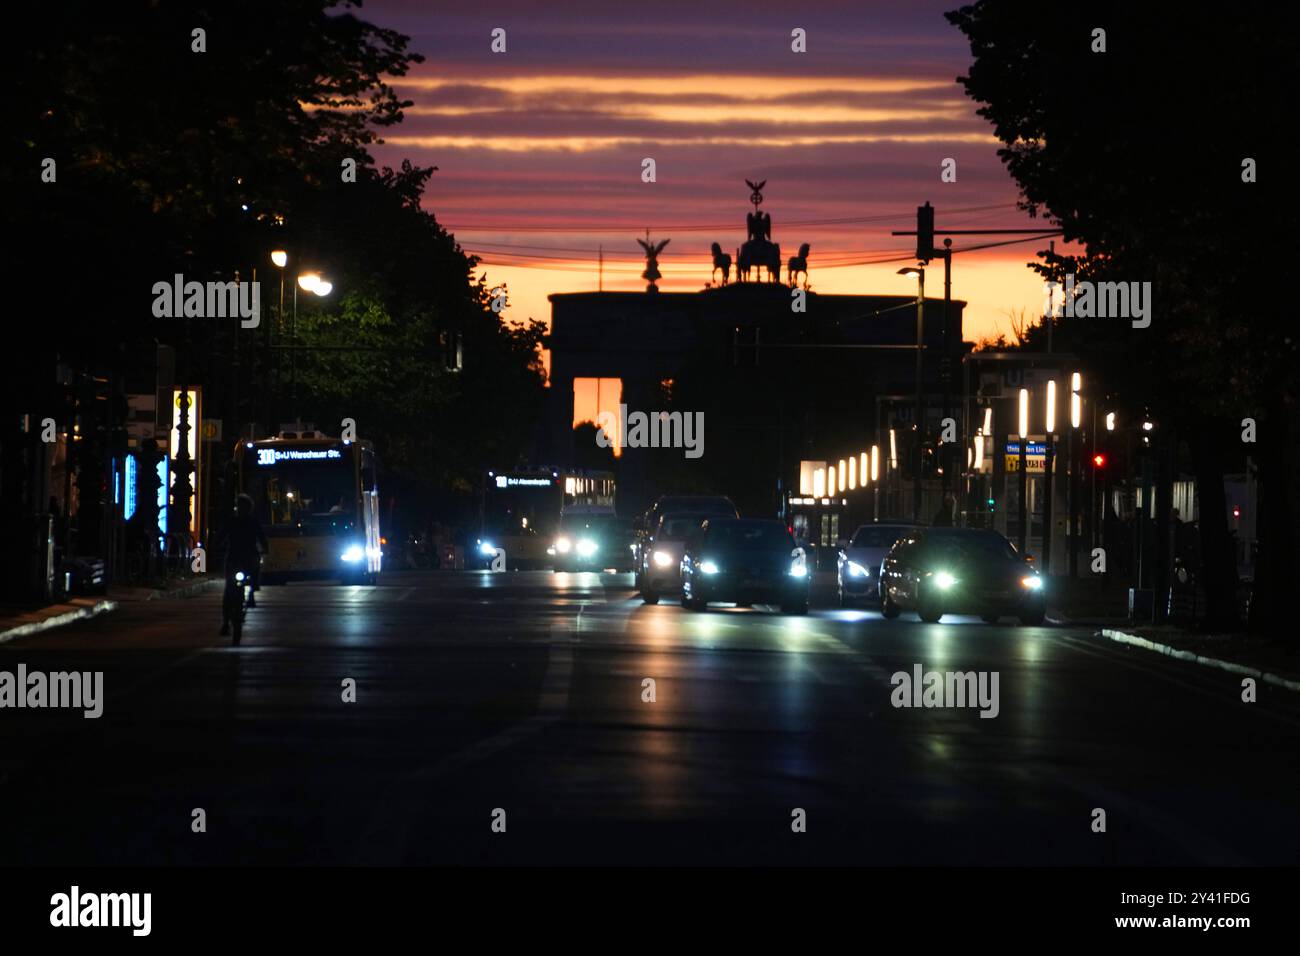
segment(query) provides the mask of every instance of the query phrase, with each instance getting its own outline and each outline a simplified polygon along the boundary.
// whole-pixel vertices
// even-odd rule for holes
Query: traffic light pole
[[[892,236],[916,236],[916,257],[923,265],[942,255],[945,264],[944,333],[943,349],[940,362],[943,392],[943,415],[946,419],[950,414],[950,376],[948,372],[949,357],[947,337],[951,294],[951,239],[945,238],[943,250],[934,248],[934,239],[936,232],[947,237],[958,235],[1061,235],[1061,229],[986,229],[936,230],[934,224],[935,210],[928,201],[923,206],[917,207],[917,228],[912,231],[891,231]],[[917,429],[918,449],[921,443],[923,418],[921,418],[920,307],[918,305],[918,416]],[[951,459],[945,446],[940,461],[944,496],[949,493],[949,464]],[[920,469],[921,454],[918,450],[917,502],[914,508],[914,517],[919,523]],[[968,447],[969,435],[961,434],[960,445]]]
[[[920,269],[918,275],[916,370],[916,456],[914,482],[913,523],[920,525],[921,509],[924,427],[925,417],[923,383],[923,333],[924,311],[924,269]]]

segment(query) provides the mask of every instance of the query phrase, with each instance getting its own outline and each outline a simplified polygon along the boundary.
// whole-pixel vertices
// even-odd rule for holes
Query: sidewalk
[[[1099,634],[1108,639],[1232,673],[1253,677],[1260,681],[1295,691],[1300,691],[1300,649],[1295,645],[1287,645],[1255,635],[1231,634],[1216,635],[1192,631],[1173,625],[1138,625],[1116,624],[1098,629]]]
[[[0,644],[21,637],[45,631],[112,611],[122,604],[137,604],[153,600],[189,597],[220,585],[221,577],[209,575],[178,582],[168,587],[113,587],[107,595],[70,598],[64,602],[36,607],[0,605]]]

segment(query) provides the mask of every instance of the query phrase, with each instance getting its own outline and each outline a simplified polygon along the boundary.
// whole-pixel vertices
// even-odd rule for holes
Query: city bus
[[[484,482],[480,510],[479,533],[474,545],[474,566],[489,568],[497,551],[504,550],[507,569],[544,568],[553,566],[554,548],[564,515],[580,513],[615,515],[615,480],[612,472],[571,469],[538,468],[513,471],[489,471]]]
[[[255,513],[267,535],[269,552],[263,560],[261,582],[279,584],[290,579],[336,579],[345,584],[375,584],[381,568],[381,547],[375,453],[369,441],[330,438],[318,432],[299,432],[268,439],[242,442],[236,447],[235,462],[239,490],[253,498]]]

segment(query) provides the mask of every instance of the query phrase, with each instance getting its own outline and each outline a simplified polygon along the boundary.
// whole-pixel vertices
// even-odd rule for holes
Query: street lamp
[[[277,249],[270,252],[270,259],[279,272],[279,301],[275,334],[277,338],[283,336],[283,318],[285,270],[288,260],[288,252],[282,249]],[[275,384],[274,395],[277,400],[281,394],[281,359],[278,350],[275,354]],[[268,402],[268,427],[273,418],[271,410],[274,404],[274,398]],[[273,337],[268,327],[267,341],[269,345]]]
[[[1071,578],[1077,577],[1078,545],[1078,504],[1079,454],[1079,430],[1082,418],[1081,373],[1076,371],[1071,374],[1071,404],[1070,408],[1071,424],[1069,451],[1069,469],[1067,485],[1068,535],[1068,573]]]
[[[294,288],[293,305],[293,317],[291,333],[291,406],[290,410],[296,423],[297,419],[296,396],[296,355],[297,351],[296,328],[298,289],[324,297],[332,291],[332,284],[321,277],[318,272],[308,271],[299,274]],[[277,260],[277,253],[272,252],[272,261],[279,265],[283,264]],[[287,254],[279,252],[279,256],[287,263]]]
[[[918,280],[917,313],[916,372],[916,468],[914,479],[913,521],[919,525],[921,510],[923,447],[924,424],[923,383],[923,331],[924,289],[925,269],[920,267],[905,267],[896,271],[900,275],[915,275]]]

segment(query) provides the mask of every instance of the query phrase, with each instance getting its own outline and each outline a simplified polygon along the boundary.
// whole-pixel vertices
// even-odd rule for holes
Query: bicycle
[[[247,597],[247,590],[251,585],[251,577],[241,570],[227,576],[223,599],[223,635],[225,631],[225,624],[229,624],[232,634],[232,645],[237,647],[240,643]]]

